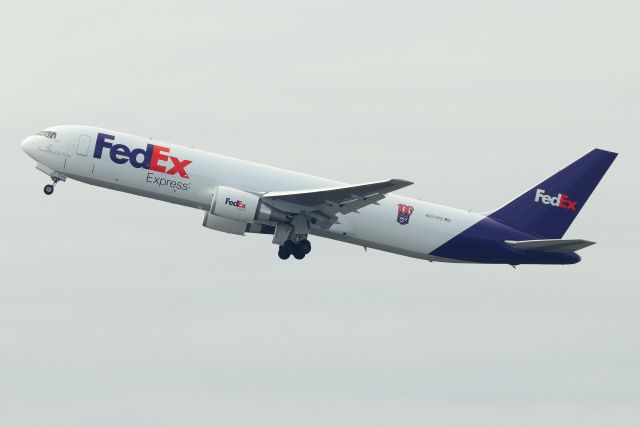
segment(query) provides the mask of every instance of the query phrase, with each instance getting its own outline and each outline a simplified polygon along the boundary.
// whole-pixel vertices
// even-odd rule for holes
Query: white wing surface
[[[398,179],[388,180],[355,185],[318,189],[274,192],[268,192],[262,195],[261,201],[271,206],[288,213],[295,214],[304,213],[329,224],[336,222],[338,213],[345,214],[356,212],[363,207],[373,204],[384,198],[386,194],[413,184],[409,181]]]

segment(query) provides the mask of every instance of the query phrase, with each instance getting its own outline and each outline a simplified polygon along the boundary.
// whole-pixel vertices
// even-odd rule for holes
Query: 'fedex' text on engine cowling
[[[227,197],[224,203],[230,206],[233,206],[239,209],[246,209],[247,205],[243,201],[239,200],[231,200],[231,199]]]

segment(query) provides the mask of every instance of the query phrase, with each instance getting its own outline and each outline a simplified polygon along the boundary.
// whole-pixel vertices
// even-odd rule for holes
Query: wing
[[[506,244],[517,249],[546,252],[561,253],[567,253],[576,251],[595,244],[594,242],[578,239],[544,239],[540,240],[513,241],[509,240],[505,241]]]
[[[304,213],[329,224],[336,222],[338,213],[345,214],[356,212],[363,207],[373,204],[384,198],[386,194],[413,184],[409,181],[397,179],[353,185],[320,189],[303,190],[276,192],[268,192],[262,195],[261,201],[285,212],[295,214]]]

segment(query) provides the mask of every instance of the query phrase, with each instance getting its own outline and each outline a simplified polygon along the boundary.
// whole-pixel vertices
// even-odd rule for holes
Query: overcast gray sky
[[[638,283],[638,142],[640,135],[640,7],[637,1],[464,1],[374,2],[326,1],[163,2],[15,1],[3,1],[0,16],[0,110],[3,175],[0,221],[0,426],[425,426],[637,426],[640,422],[640,289]],[[115,129],[354,183],[394,177],[416,181],[403,194],[482,212],[498,206],[596,146],[622,153],[566,236],[599,242],[582,252],[583,263],[564,267],[520,267],[435,264],[315,238],[313,253],[302,262],[279,260],[268,236],[228,236],[202,228],[199,211],[70,182],[59,185],[53,198],[41,193],[47,180],[18,146],[23,137],[55,124],[86,124]]]

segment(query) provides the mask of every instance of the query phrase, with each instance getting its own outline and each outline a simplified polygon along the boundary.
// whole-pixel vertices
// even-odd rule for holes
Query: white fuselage
[[[299,173],[119,132],[84,126],[59,126],[47,129],[56,133],[55,139],[37,135],[27,138],[22,145],[26,152],[38,162],[39,167],[62,178],[70,178],[86,183],[208,211],[211,204],[213,192],[216,186],[224,186],[257,193],[276,191],[307,190],[345,185],[340,182]],[[311,225],[309,233],[363,246],[423,259],[446,261],[452,260],[433,257],[430,253],[460,233],[483,219],[483,215],[396,195],[388,195],[375,205],[366,206],[357,212],[339,216],[339,222],[326,229]],[[151,169],[140,165],[150,144],[160,147],[159,157]],[[402,225],[397,221],[399,204],[411,205],[414,209],[410,219],[411,226]],[[121,144],[127,147],[114,155],[97,140],[98,133],[115,137],[105,142],[112,145]],[[137,150],[138,155],[130,157]]]

